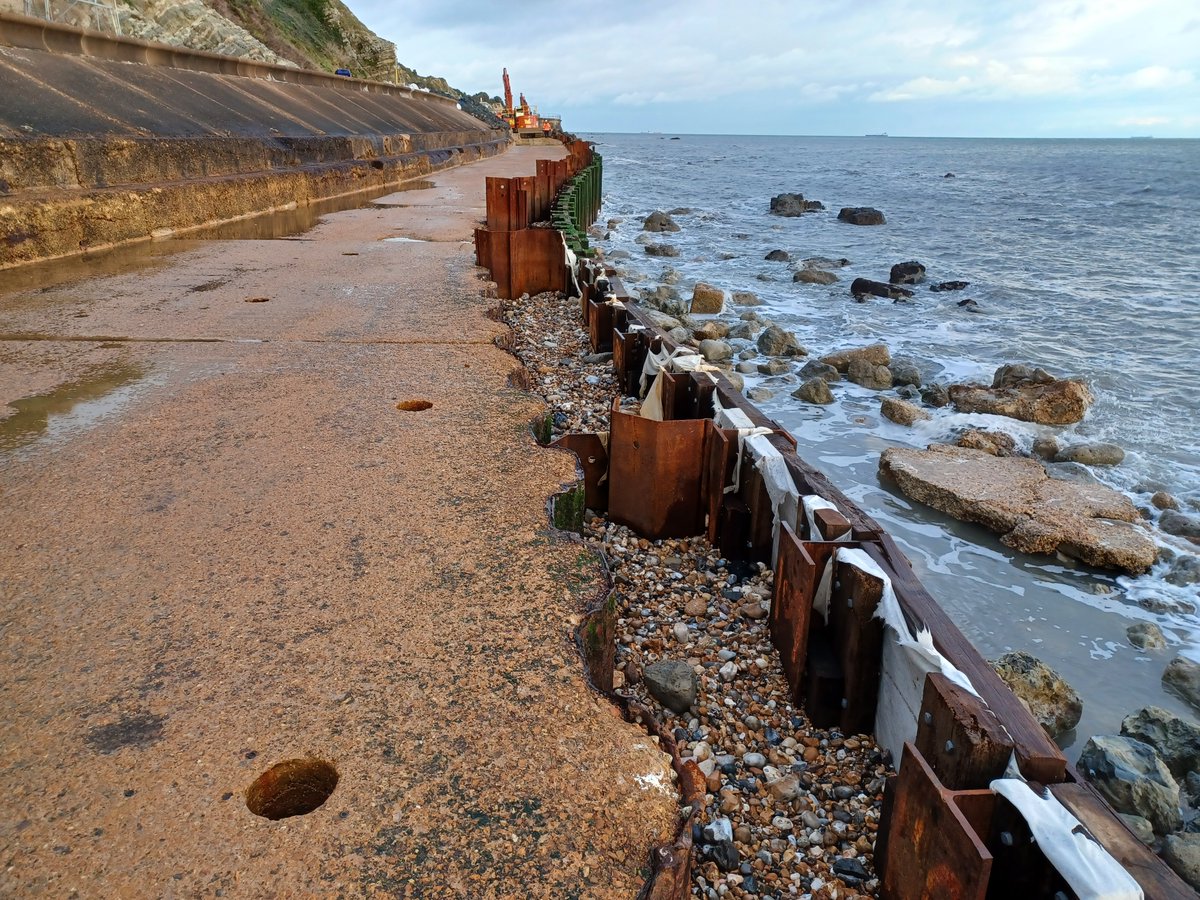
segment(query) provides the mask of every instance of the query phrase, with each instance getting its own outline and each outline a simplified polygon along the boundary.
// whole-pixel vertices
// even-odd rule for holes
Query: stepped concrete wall
[[[384,187],[446,167],[501,152],[509,144],[508,134],[488,129],[449,99],[401,87],[101,35],[18,16],[0,15],[0,178],[0,268],[94,250],[175,230],[202,226],[274,208]]]

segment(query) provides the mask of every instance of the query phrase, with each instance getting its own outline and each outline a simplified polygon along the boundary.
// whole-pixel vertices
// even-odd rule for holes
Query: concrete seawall
[[[106,37],[22,17],[0,16],[0,91],[6,98],[0,110],[0,268],[91,251],[176,230],[201,226],[283,206],[384,187],[449,166],[491,155],[507,147],[508,137],[458,109],[452,100],[394,86]]]

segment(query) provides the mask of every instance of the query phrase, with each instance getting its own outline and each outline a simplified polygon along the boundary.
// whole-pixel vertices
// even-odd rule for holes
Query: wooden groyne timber
[[[508,133],[490,129],[446,98],[403,87],[103,35],[16,15],[0,14],[0,185],[0,268],[94,251],[264,212],[389,187],[443,168],[499,153],[511,142]]]
[[[569,158],[525,178],[488,179],[486,226],[476,230],[477,262],[490,270],[502,298],[553,290],[579,296],[582,322],[595,352],[612,352],[615,375],[624,396],[653,396],[660,417],[626,413],[614,398],[608,436],[569,433],[554,443],[578,455],[586,505],[652,539],[705,534],[726,558],[765,562],[776,570],[770,632],[795,699],[816,726],[873,733],[898,766],[886,789],[874,856],[884,898],[1108,897],[1191,898],[1195,893],[1126,827],[926,591],[892,537],[796,452],[795,437],[755,407],[719,371],[677,363],[697,356],[658,330],[588,245],[585,231],[599,212],[602,161],[586,143],[568,140]],[[668,734],[658,735],[680,774],[681,803],[692,809],[673,846],[660,848],[644,897],[682,898],[690,895],[691,827],[704,800],[704,782],[693,762],[681,760]],[[581,648],[596,687],[612,695],[614,609],[601,605],[581,633]],[[1046,801],[1064,815],[1058,836],[1046,831],[1035,808]],[[654,716],[623,701],[627,714],[653,726]]]

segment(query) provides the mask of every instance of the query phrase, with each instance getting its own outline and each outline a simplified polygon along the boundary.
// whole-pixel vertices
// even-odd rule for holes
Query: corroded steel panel
[[[620,411],[618,404],[614,403],[610,426],[609,505],[610,518],[633,529],[640,535],[651,539],[691,536],[703,531],[701,483],[704,439],[704,420],[692,420],[660,422]]]

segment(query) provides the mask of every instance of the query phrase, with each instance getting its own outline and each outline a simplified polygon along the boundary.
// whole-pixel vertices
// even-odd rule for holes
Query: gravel
[[[682,755],[695,761],[707,778],[708,793],[694,836],[693,896],[713,898],[812,898],[818,900],[878,895],[879,883],[873,869],[873,849],[887,768],[872,737],[815,728],[795,705],[771,641],[767,618],[774,574],[767,566],[726,561],[703,537],[650,541],[590,511],[585,522],[585,541],[606,557],[613,577],[618,619],[615,683],[619,691],[656,710],[676,738]],[[579,323],[579,303],[551,293],[504,302],[504,317],[514,330],[513,349],[529,371],[532,390],[544,397],[554,412],[554,436],[570,431],[605,431],[616,387],[609,361],[587,361],[592,352]],[[686,663],[696,673],[699,689],[693,706],[678,714],[652,699],[641,676],[647,666],[665,661]]]

